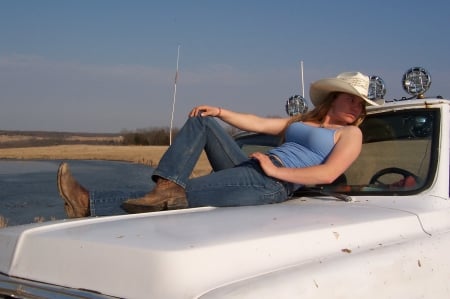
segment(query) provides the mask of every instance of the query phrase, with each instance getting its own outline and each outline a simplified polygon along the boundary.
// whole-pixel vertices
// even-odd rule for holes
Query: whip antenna
[[[304,82],[303,67],[303,59],[300,63],[300,68],[301,84],[302,96],[304,99]]]
[[[179,63],[180,45],[178,45],[177,57],[176,68],[176,72],[174,82],[174,87],[173,98],[172,109],[170,126],[169,139],[169,145],[173,144],[172,143],[172,132],[174,115],[175,105],[176,100],[177,84],[178,75]]]

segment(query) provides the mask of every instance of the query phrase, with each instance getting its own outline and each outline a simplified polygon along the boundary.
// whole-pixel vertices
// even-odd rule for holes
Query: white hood
[[[12,276],[45,282],[50,284],[92,290],[113,296],[132,298],[170,298],[193,297],[218,286],[264,273],[339,255],[345,255],[372,248],[403,238],[424,234],[415,215],[401,211],[367,206],[361,204],[320,200],[298,199],[282,204],[229,208],[203,208],[145,214],[95,218],[13,227],[0,230],[0,272]]]

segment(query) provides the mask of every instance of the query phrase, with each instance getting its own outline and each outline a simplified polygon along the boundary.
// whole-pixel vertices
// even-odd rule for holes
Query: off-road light
[[[431,82],[431,77],[429,73],[425,69],[421,67],[414,67],[407,70],[403,76],[402,83],[404,89],[408,94],[416,96],[419,98],[422,98],[424,93],[430,88]]]
[[[374,101],[378,100],[383,99],[386,93],[386,89],[384,81],[381,77],[377,76],[371,76],[370,78],[368,96],[369,99]]]
[[[289,98],[286,102],[285,109],[286,109],[286,113],[290,116],[292,116],[305,113],[308,109],[307,103],[303,97],[299,95],[294,95]]]

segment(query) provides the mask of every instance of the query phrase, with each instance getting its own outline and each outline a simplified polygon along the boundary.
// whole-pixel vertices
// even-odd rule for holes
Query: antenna
[[[303,61],[304,60],[300,61],[300,70],[301,86],[302,96],[304,99],[304,81],[303,66]]]
[[[172,132],[174,115],[175,105],[176,100],[176,96],[177,86],[176,87],[178,77],[179,59],[180,49],[180,45],[178,45],[177,57],[176,68],[176,72],[174,82],[174,87],[173,98],[172,109],[170,126],[169,139],[169,145],[173,144],[172,143]]]

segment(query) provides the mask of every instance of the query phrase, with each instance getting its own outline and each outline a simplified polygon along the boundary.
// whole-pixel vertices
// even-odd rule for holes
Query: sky
[[[387,99],[406,97],[401,85],[402,74],[411,67],[420,66],[430,71],[432,82],[428,95],[450,97],[450,0],[373,1],[285,0],[274,1],[260,0],[197,1],[157,0],[0,0],[0,130],[48,131],[114,133],[157,127],[169,127],[173,110],[173,126],[181,127],[192,107],[202,104],[220,106],[227,109],[264,116],[286,116],[284,105],[289,96],[302,93],[309,102],[309,86],[315,80],[334,76],[345,71],[357,71],[382,77],[387,87]],[[178,76],[175,93],[175,77],[178,56]],[[300,69],[303,60],[303,87]]]

